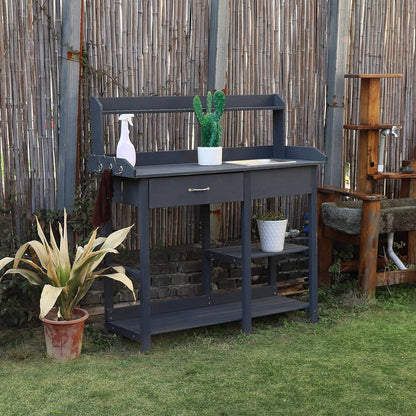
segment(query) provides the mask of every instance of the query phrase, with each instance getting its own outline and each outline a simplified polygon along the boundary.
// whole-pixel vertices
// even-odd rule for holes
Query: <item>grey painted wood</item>
[[[168,177],[150,179],[149,184],[149,203],[151,208],[171,206],[200,205],[209,203],[239,201],[243,200],[243,173],[235,172],[237,173],[227,173],[225,182],[224,175],[219,174],[213,175],[172,176]]]
[[[317,170],[315,166],[311,175],[312,180],[311,189],[316,191],[314,191],[309,194],[309,243],[309,250],[308,263],[309,273],[311,277],[308,284],[309,290],[309,314],[311,322],[318,322],[318,266],[317,262],[318,256],[317,227],[317,215],[315,214],[317,211],[317,194],[316,190],[317,186]]]
[[[192,102],[194,96],[147,96],[145,97],[92,97],[92,99],[100,103],[102,108],[101,114],[134,113],[154,113],[177,112],[193,112],[193,107]],[[284,101],[275,93],[270,95],[226,95],[226,102],[225,111],[250,110],[284,110]],[[206,97],[201,97],[201,101],[204,108],[206,108]]]
[[[77,168],[77,156],[78,121],[80,69],[80,61],[79,57],[75,52],[80,50],[82,45],[81,22],[83,17],[81,11],[82,9],[81,0],[62,0],[62,52],[60,86],[60,125],[59,127],[57,181],[57,205],[58,209],[66,208],[68,212],[72,212],[75,202],[75,193]],[[71,54],[72,59],[68,59],[67,54]]]
[[[197,150],[183,150],[181,151],[170,151],[142,152],[136,153],[136,161],[137,167],[142,166],[172,164],[197,163]],[[101,172],[105,169],[113,170],[114,174],[120,171],[122,166],[123,172],[117,176],[129,177],[135,177],[135,168],[133,167],[123,159],[116,158],[114,154],[103,154],[103,148],[100,153],[92,153],[89,158],[88,165],[90,171]],[[273,157],[273,150],[272,146],[256,146],[258,147],[238,148],[223,148],[223,161],[229,161],[245,159],[264,159]]]
[[[349,45],[349,27],[345,16],[349,16],[352,2],[339,0],[330,0],[330,17],[328,55],[328,66],[327,113],[327,118],[325,126],[325,151],[328,156],[328,162],[325,168],[324,183],[337,186],[341,186],[342,182],[343,162],[342,164],[343,144],[344,102],[344,75],[346,71],[347,54]]]
[[[210,235],[210,204],[204,204],[200,206],[200,220],[201,230],[202,250],[204,254],[210,247],[211,236]],[[212,289],[211,286],[211,264],[210,260],[208,256],[202,255],[202,269],[203,291],[204,294],[210,294]]]
[[[273,170],[256,170],[252,172],[252,199],[269,198],[277,195],[282,196],[304,194],[308,194],[311,190],[312,183],[311,172],[314,168],[314,166],[304,166],[300,165],[295,168],[281,168]]]
[[[91,155],[89,165],[91,170],[113,169],[114,201],[139,207],[140,255],[140,272],[135,274],[140,280],[140,305],[123,308],[110,308],[106,316],[106,324],[111,330],[140,341],[143,353],[151,349],[151,334],[232,321],[241,320],[243,332],[250,333],[253,317],[299,309],[308,310],[312,321],[317,319],[316,201],[316,184],[317,166],[325,161],[325,156],[314,149],[285,146],[284,137],[283,101],[276,95],[264,96],[227,96],[227,110],[268,109],[274,111],[273,145],[254,148],[224,149],[225,161],[221,166],[197,166],[195,151],[171,152],[155,152],[138,155],[139,164],[133,167],[111,155],[104,155],[102,143],[102,123],[104,114],[122,112],[169,112],[192,111],[192,97],[144,97],[97,99],[91,101],[97,114],[93,114],[93,149],[98,153]],[[261,255],[251,250],[251,203],[252,199],[298,194],[309,194],[310,227],[309,262],[310,268],[309,285],[309,303],[283,298],[276,295],[276,288],[271,286],[254,291],[251,284],[251,257]],[[150,302],[150,277],[149,224],[151,208],[182,205],[200,205],[202,231],[204,296],[153,303]],[[210,250],[209,203],[241,201],[242,211],[241,225],[242,245],[238,253]],[[242,265],[242,290],[238,293],[216,294],[211,292],[211,278],[210,257],[217,257]],[[305,248],[287,246],[286,252],[304,250]],[[274,285],[276,276],[271,272],[270,279]],[[275,253],[267,256],[275,258]]]
[[[91,97],[90,101],[91,113],[91,124],[92,144],[91,151],[92,155],[104,155],[104,136],[102,111],[103,111],[102,105],[100,101],[95,97]]]
[[[241,264],[242,254],[242,247],[240,244],[239,246],[223,247],[215,248],[211,248],[207,250],[207,254],[212,258],[225,262],[236,264]],[[308,246],[299,245],[297,244],[285,243],[283,251],[274,253],[267,253],[254,246],[251,247],[250,259],[255,259],[275,257],[303,252],[308,251]]]
[[[251,201],[252,197],[251,193],[252,187],[252,179],[251,172],[244,172],[244,195],[241,212],[241,230],[242,252],[242,258],[241,262],[242,270],[242,323],[242,329],[244,333],[249,334],[251,333],[252,325],[252,301],[251,266]]]
[[[327,161],[327,157],[321,152],[317,149],[309,147],[295,146],[285,146],[285,158],[288,159],[302,160],[304,161],[308,160],[318,162],[324,163]]]
[[[109,159],[104,153],[104,114],[139,113],[193,112],[193,96],[154,96],[152,97],[115,97],[111,98],[91,97],[92,154],[89,159],[89,169],[95,172],[110,168],[122,176],[135,177],[127,163]],[[246,156],[246,158],[271,157],[275,155],[284,155],[284,101],[276,94],[269,95],[227,95],[225,111],[268,110],[273,112],[273,141],[272,154]],[[136,160],[137,167],[143,164],[187,163],[196,162],[196,150],[168,152],[154,152],[149,156],[138,153]],[[242,151],[233,149],[225,151],[225,160],[232,159],[232,155]],[[206,97],[201,97],[202,105],[206,106]],[[109,155],[111,159],[115,155]],[[253,151],[258,152],[260,148]]]
[[[151,315],[165,314],[177,311],[191,311],[198,308],[236,302],[241,302],[242,296],[242,289],[235,289],[223,292],[212,292],[198,296],[186,297],[165,300],[151,303]],[[116,308],[111,310],[111,314],[110,321],[114,321],[140,317],[141,313],[141,308],[140,304],[130,305],[122,308]],[[275,291],[269,286],[252,287],[252,299],[259,299],[276,295]]]
[[[238,315],[234,314],[232,320],[241,319],[242,329],[245,333],[251,333],[252,317],[260,313],[268,314],[281,307],[272,307],[270,311],[260,308],[254,311],[251,282],[251,259],[253,255],[251,247],[251,199],[284,195],[292,195],[302,193],[309,195],[310,223],[309,265],[310,269],[309,284],[309,303],[301,305],[298,309],[308,308],[311,319],[314,323],[317,319],[317,292],[316,227],[316,206],[317,166],[321,163],[316,161],[289,162],[286,164],[273,164],[267,167],[255,164],[249,166],[231,164],[208,168],[205,175],[197,174],[202,172],[197,165],[188,166],[174,165],[149,166],[142,168],[143,177],[135,178],[114,177],[115,200],[138,206],[140,214],[140,239],[141,243],[140,258],[141,269],[140,316],[129,318],[130,308],[125,312],[113,310],[110,315],[109,323],[114,330],[140,340],[142,352],[147,352],[151,347],[151,334],[180,328],[207,325],[229,321],[230,316],[220,317],[220,311],[227,314],[226,307],[212,311],[212,316],[206,316],[207,312],[196,313],[194,308],[202,299],[183,300],[184,306],[190,306],[190,310],[181,312],[182,316],[188,316],[180,325],[166,312],[163,325],[154,328],[154,322],[160,322],[153,315],[150,299],[149,212],[151,207],[174,206],[185,204],[202,205],[203,244],[205,263],[203,274],[204,288],[205,293],[210,294],[211,277],[208,258],[217,255],[242,266],[242,289]],[[209,203],[220,200],[233,200],[234,198],[241,201],[242,207],[241,231],[242,239],[242,247],[233,257],[226,253],[209,249]],[[214,189],[212,194],[204,190],[188,193],[189,186]],[[208,307],[212,306],[212,297],[202,298],[203,303],[208,301]],[[305,248],[288,246],[287,250],[299,251]],[[113,316],[121,314],[123,318],[121,322]],[[137,333],[133,333],[131,328],[136,328],[141,326]],[[159,168],[165,169],[161,177]],[[274,282],[276,277],[272,274],[270,278]],[[178,310],[181,300],[174,307]],[[180,172],[183,176],[171,176]]]
[[[209,38],[208,69],[208,89],[209,91],[226,89],[227,85],[226,85],[228,65],[229,21],[230,6],[229,2],[221,0],[212,0],[211,3],[210,19]]]
[[[140,243],[140,257],[139,261],[141,272],[141,281],[139,293],[142,316],[140,320],[141,346],[141,351],[144,353],[150,351],[151,347],[151,335],[152,329],[151,325],[150,286],[150,234],[149,230],[150,216],[149,201],[148,180],[139,181],[139,202],[140,210],[139,221]]]
[[[244,163],[240,164],[236,164],[226,160],[222,165],[216,166],[201,166],[196,163],[188,163],[165,165],[156,165],[140,167],[136,167],[135,174],[137,178],[151,178],[158,177],[181,176],[202,175],[226,173],[233,172],[260,171],[295,168],[297,170],[303,166],[313,166],[317,163],[314,161],[305,161],[301,160],[293,161],[276,160],[276,164],[272,165],[263,163],[246,165]]]
[[[274,288],[275,292],[276,295],[277,293],[277,257],[275,256],[270,256],[272,257],[268,257],[268,275],[269,283],[270,287]]]
[[[237,301],[232,303],[226,303],[191,309],[152,315],[151,321],[152,334],[157,334],[181,330],[242,320],[242,315],[241,302]],[[299,310],[306,310],[308,307],[308,303],[292,299],[279,296],[272,296],[252,300],[252,318]],[[111,330],[122,335],[141,340],[139,321],[135,318],[126,318],[128,319],[113,321],[106,327]]]

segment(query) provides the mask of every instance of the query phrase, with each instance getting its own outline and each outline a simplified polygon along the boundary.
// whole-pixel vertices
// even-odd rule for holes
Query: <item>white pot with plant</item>
[[[40,318],[44,325],[47,354],[52,358],[58,360],[65,360],[79,357],[81,350],[83,329],[85,320],[89,317],[87,311],[76,306],[87,293],[95,279],[101,277],[107,277],[121,282],[130,289],[135,299],[132,281],[127,276],[123,267],[107,267],[96,271],[107,253],[118,253],[116,249],[125,239],[132,226],[114,232],[107,237],[97,237],[97,230],[94,230],[88,242],[84,247],[78,246],[74,257],[71,262],[68,246],[67,223],[67,213],[64,209],[64,226],[59,225],[60,242],[58,246],[50,225],[50,244],[47,240],[37,218],[37,231],[41,241],[33,240],[22,245],[17,251],[15,257],[6,257],[0,260],[0,270],[9,264],[13,262],[13,267],[3,274],[18,274],[25,278],[30,284],[43,287],[40,299]]]
[[[219,90],[212,95],[209,91],[207,97],[207,107],[205,115],[203,113],[201,101],[199,97],[195,96],[193,100],[193,107],[197,120],[201,126],[201,146],[199,146],[197,150],[198,154],[198,165],[222,165],[222,155],[221,138],[222,128],[220,120],[223,114],[225,105],[225,95],[223,91]],[[212,112],[212,105],[214,105],[214,112]]]
[[[288,220],[284,214],[280,212],[267,212],[267,213],[256,217],[260,240],[261,250],[265,252],[278,252],[283,251]]]

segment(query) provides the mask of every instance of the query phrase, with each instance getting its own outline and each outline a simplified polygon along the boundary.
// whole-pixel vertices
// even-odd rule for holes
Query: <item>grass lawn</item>
[[[152,353],[140,355],[138,344],[107,333],[92,325],[86,331],[83,354],[79,360],[59,364],[45,358],[41,329],[0,331],[0,415],[69,415],[73,416],[174,415],[256,416],[261,415],[416,415],[416,286],[379,291],[376,302],[367,302],[350,291],[339,293],[335,291],[323,294],[319,324],[309,324],[305,314],[297,313],[255,320],[251,337],[242,335],[238,324],[223,325],[153,337]]]

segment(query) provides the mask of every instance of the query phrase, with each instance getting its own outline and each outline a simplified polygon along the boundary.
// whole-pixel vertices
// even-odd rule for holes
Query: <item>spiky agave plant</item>
[[[58,246],[50,226],[50,244],[48,242],[36,216],[37,230],[40,240],[32,240],[22,245],[17,251],[15,257],[6,257],[0,260],[0,270],[13,261],[13,267],[5,272],[3,276],[7,274],[18,274],[25,278],[30,284],[43,286],[40,301],[40,317],[43,318],[56,305],[58,309],[58,317],[63,320],[71,320],[73,310],[87,293],[95,279],[101,277],[108,277],[114,280],[122,282],[127,288],[131,290],[135,299],[132,281],[128,278],[123,267],[119,266],[96,270],[107,253],[119,253],[116,249],[126,238],[132,226],[115,231],[107,237],[97,237],[97,230],[94,230],[88,242],[84,247],[78,246],[72,264],[69,256],[67,226],[67,213],[64,209],[64,226],[59,224],[60,241]],[[26,255],[28,250],[31,256]]]
[[[224,91],[218,90],[213,94],[209,91],[207,95],[206,105],[207,109],[205,114],[203,113],[202,104],[199,96],[195,96],[193,100],[193,107],[197,120],[201,126],[201,143],[202,147],[216,147],[220,146],[221,140],[222,127],[220,121],[224,111],[225,105],[225,96]],[[214,112],[212,112],[212,104],[214,104]]]

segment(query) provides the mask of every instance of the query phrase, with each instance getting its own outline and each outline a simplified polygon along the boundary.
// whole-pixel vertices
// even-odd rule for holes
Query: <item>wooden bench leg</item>
[[[364,294],[371,296],[375,296],[376,282],[377,263],[378,249],[378,244],[380,217],[380,201],[364,201],[362,210],[359,260],[358,279],[360,291]]]
[[[416,179],[405,178],[401,180],[401,198],[416,198]],[[407,246],[408,264],[416,264],[416,231],[409,231],[407,237]],[[416,170],[416,160],[410,160],[408,161],[403,161],[401,166],[410,166],[414,170]]]
[[[333,243],[331,239],[325,238],[322,234],[321,236],[323,230],[319,230],[318,235],[318,282],[319,286],[331,286],[331,276],[329,270],[332,264]]]
[[[330,286],[331,282],[331,276],[329,272],[329,269],[332,264],[332,260],[333,244],[332,240],[324,236],[324,231],[325,229],[322,218],[322,202],[328,202],[333,201],[339,198],[339,196],[334,194],[327,195],[322,193],[318,191],[317,196],[317,209],[318,231],[318,286]]]

